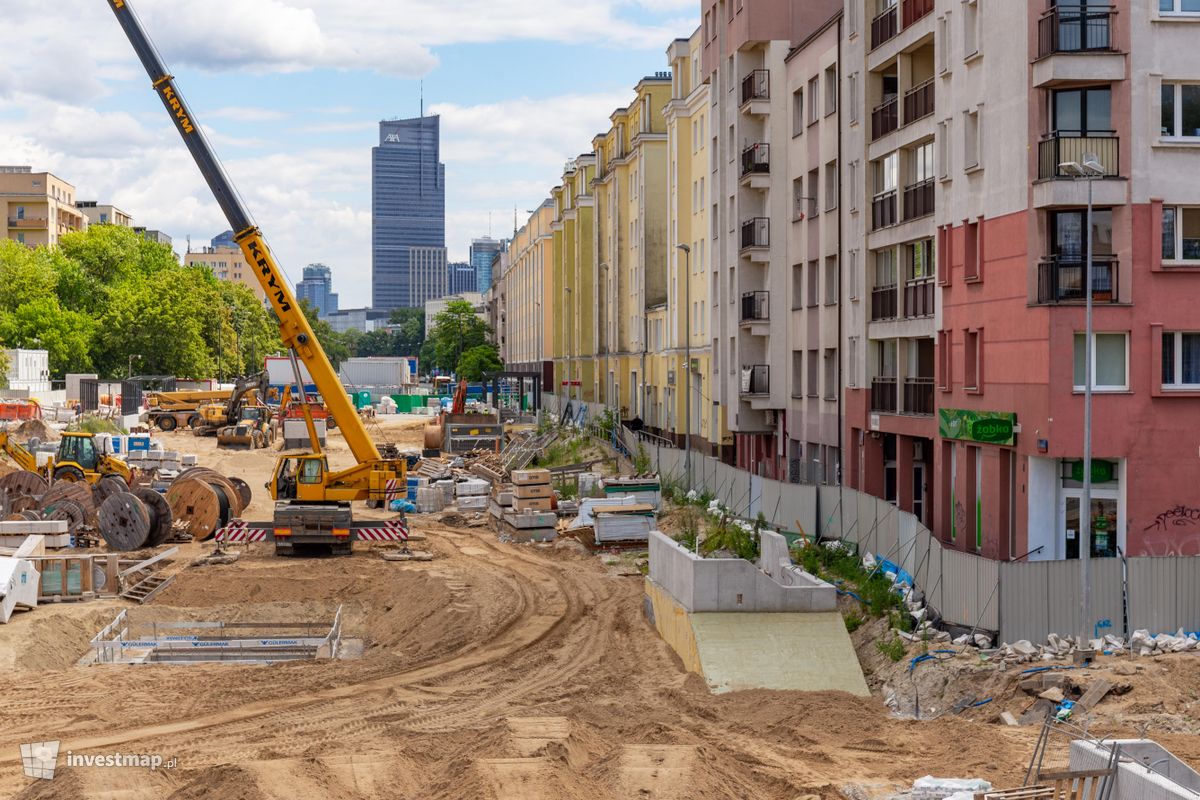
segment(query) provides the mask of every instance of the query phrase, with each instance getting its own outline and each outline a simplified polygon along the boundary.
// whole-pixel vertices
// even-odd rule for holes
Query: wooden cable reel
[[[80,503],[74,500],[66,498],[60,498],[44,506],[42,514],[44,520],[59,520],[66,521],[68,533],[75,534],[88,524],[88,513]]]
[[[166,499],[175,518],[185,523],[186,530],[199,541],[207,541],[215,535],[216,530],[241,513],[244,507],[241,494],[231,481],[218,473],[204,468],[192,468],[183,473],[168,488]]]
[[[121,552],[139,549],[145,545],[150,535],[152,519],[144,503],[135,495],[125,492],[112,495],[105,500],[99,511],[100,532],[110,550]]]
[[[162,494],[148,487],[137,487],[133,492],[143,503],[151,517],[151,527],[147,542],[148,546],[157,546],[165,542],[171,531],[173,520],[172,510],[170,505]]]
[[[98,508],[111,495],[121,492],[129,492],[130,488],[121,477],[114,475],[106,475],[99,480],[92,488],[91,492],[94,499],[94,503]]]
[[[37,506],[39,502],[35,499],[31,503],[18,504],[18,500],[22,499],[39,498],[47,492],[50,487],[46,479],[36,473],[24,470],[19,470],[7,474],[0,478],[0,494],[4,494],[5,502],[5,508],[11,513],[25,510]]]

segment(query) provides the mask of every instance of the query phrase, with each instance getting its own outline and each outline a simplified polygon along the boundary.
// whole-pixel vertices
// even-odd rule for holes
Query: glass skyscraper
[[[381,310],[418,305],[413,293],[409,251],[412,247],[445,247],[445,203],[444,166],[440,161],[440,117],[423,116],[417,118],[382,121],[380,125],[380,144],[372,149],[373,220],[372,233],[372,307]]]
[[[338,312],[338,294],[332,291],[332,280],[330,267],[320,263],[307,265],[303,271],[304,278],[296,286],[296,294],[298,299],[306,299],[317,309],[319,317],[323,318],[330,314]]]
[[[475,269],[476,281],[476,291],[482,294],[487,292],[492,282],[492,265],[495,257],[506,245],[505,240],[496,240],[489,236],[472,240],[469,257],[471,265]]]

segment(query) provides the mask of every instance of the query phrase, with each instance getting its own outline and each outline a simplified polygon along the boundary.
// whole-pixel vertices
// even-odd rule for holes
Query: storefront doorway
[[[1119,498],[1117,489],[1093,489],[1091,499],[1091,535],[1092,545],[1090,553],[1092,557],[1115,557],[1117,553],[1117,529]],[[1077,559],[1080,553],[1082,489],[1063,488],[1060,506],[1060,528],[1063,557],[1067,559]]]

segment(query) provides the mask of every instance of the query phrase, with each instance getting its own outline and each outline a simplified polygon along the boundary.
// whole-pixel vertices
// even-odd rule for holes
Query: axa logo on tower
[[[396,133],[392,133],[387,135],[384,140],[384,143],[401,143],[401,139],[400,135]]]

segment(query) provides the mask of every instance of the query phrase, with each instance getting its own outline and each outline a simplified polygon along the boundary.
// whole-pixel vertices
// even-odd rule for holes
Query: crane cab
[[[274,500],[295,500],[303,502],[320,502],[326,500],[326,487],[329,470],[325,455],[308,454],[282,457],[278,459],[272,480],[268,487]]]

